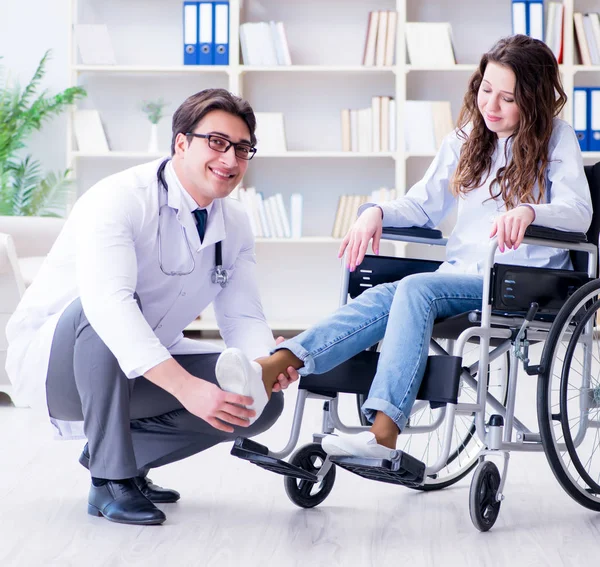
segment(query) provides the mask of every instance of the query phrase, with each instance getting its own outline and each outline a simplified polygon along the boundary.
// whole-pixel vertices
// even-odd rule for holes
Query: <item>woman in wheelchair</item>
[[[279,345],[270,357],[249,362],[238,349],[225,349],[217,365],[217,376],[222,387],[263,401],[269,397],[277,376],[292,365],[302,375],[324,373],[383,339],[376,375],[362,410],[372,425],[368,432],[324,436],[322,447],[330,455],[387,458],[406,424],[424,374],[434,320],[481,308],[483,279],[482,273],[490,237],[498,236],[497,262],[547,268],[572,268],[567,250],[522,244],[525,230],[531,223],[560,230],[585,232],[591,222],[592,208],[579,145],[573,128],[557,117],[566,101],[555,56],[543,42],[518,34],[501,40],[482,57],[478,68],[471,77],[455,131],[448,135],[422,180],[396,201],[360,207],[358,218],[342,242],[339,252],[352,272],[363,261],[369,242],[377,255],[383,227],[435,227],[455,208],[457,221],[446,246],[446,260],[436,272],[411,275],[397,282],[374,286],[312,328]],[[265,401],[254,408],[259,416]]]

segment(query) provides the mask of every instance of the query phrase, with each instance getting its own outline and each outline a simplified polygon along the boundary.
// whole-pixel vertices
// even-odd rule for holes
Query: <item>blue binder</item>
[[[527,0],[527,35],[536,39],[543,41],[544,39],[544,4],[543,0]]]
[[[589,89],[584,87],[575,87],[573,91],[573,126],[577,136],[581,150],[582,151],[589,151],[589,135],[588,133],[590,121],[590,114]]]
[[[184,46],[183,59],[184,65],[198,65],[198,2],[185,1],[183,4],[183,48]]]
[[[214,1],[214,23],[213,27],[214,49],[214,65],[229,65],[229,1]]]
[[[527,0],[512,0],[512,33],[516,35],[517,34],[528,35],[527,19],[528,11]]]
[[[589,142],[588,147],[588,151],[600,151],[600,88],[596,87],[588,88],[588,103],[589,107],[588,114],[588,138]]]
[[[201,1],[198,4],[198,65],[214,65],[214,50],[213,27],[213,2]]]

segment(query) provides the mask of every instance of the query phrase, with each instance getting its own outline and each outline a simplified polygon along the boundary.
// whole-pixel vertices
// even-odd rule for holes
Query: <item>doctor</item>
[[[7,370],[20,403],[44,405],[62,438],[88,438],[79,461],[92,472],[88,512],[115,522],[146,525],[162,523],[167,517],[154,503],[176,502],[180,494],[154,485],[147,477],[148,470],[185,458],[242,434],[247,437],[263,432],[275,422],[284,407],[280,390],[299,377],[295,370],[281,377],[263,414],[256,420],[252,397],[222,390],[214,374],[219,350],[184,338],[181,331],[212,301],[220,331],[226,345],[240,348],[251,360],[268,354],[276,343],[264,318],[255,276],[254,241],[246,214],[238,202],[226,198],[242,179],[255,152],[255,116],[248,103],[222,89],[208,89],[189,97],[173,114],[171,159],[154,161],[108,177],[90,188],[76,203],[48,257],[7,325],[8,349]]]

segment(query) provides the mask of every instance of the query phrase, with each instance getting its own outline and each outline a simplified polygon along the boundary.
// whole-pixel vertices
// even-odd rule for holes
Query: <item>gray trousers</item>
[[[128,379],[121,370],[115,357],[92,328],[83,311],[81,302],[78,298],[65,311],[59,320],[52,343],[46,387],[50,416],[65,421],[83,421],[90,452],[90,470],[93,477],[109,479],[122,479],[146,474],[150,469],[186,458],[219,443],[233,440],[238,436],[250,437],[263,432],[273,425],[283,410],[283,393],[274,393],[259,419],[248,428],[236,427],[233,433],[219,431],[200,418],[188,412],[174,396],[142,377]],[[199,354],[195,355],[174,355],[175,360],[193,375],[217,385],[214,368],[219,354]]]

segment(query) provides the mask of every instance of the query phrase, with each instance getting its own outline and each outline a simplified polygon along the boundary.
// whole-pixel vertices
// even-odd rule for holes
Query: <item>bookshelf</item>
[[[301,330],[337,306],[337,290],[310,293],[310,316],[305,315],[306,280],[313,273],[336,288],[340,269],[335,253],[340,241],[330,238],[338,200],[342,194],[367,194],[382,186],[395,187],[401,192],[420,179],[434,155],[404,152],[404,100],[450,100],[454,121],[458,114],[466,85],[481,56],[497,39],[511,33],[511,4],[494,0],[466,0],[458,4],[441,0],[414,2],[407,0],[230,0],[230,64],[226,66],[182,66],[182,0],[69,0],[69,82],[86,87],[90,96],[79,107],[99,109],[112,151],[106,154],[80,153],[74,143],[72,120],[67,121],[67,164],[74,172],[76,183],[73,199],[104,176],[169,153],[170,137],[170,114],[159,125],[159,152],[145,152],[150,126],[138,108],[142,99],[162,97],[169,102],[168,115],[189,95],[207,87],[223,87],[248,99],[257,112],[283,112],[289,151],[282,153],[260,153],[250,164],[244,185],[257,187],[266,197],[280,191],[285,197],[297,191],[304,195],[304,236],[300,239],[256,239],[263,302],[267,316],[274,329]],[[341,152],[341,109],[367,107],[373,95],[394,97],[397,105],[397,152]],[[243,65],[239,45],[239,25],[247,21],[284,21],[293,65],[266,67]],[[457,64],[440,69],[407,64],[404,30],[407,22],[451,22]],[[395,64],[387,67],[362,67],[361,62],[369,12],[377,9],[398,11]],[[597,11],[597,0],[565,0],[563,82],[570,97],[575,86],[600,84],[600,66],[579,66],[575,51],[572,17],[574,11]],[[76,23],[107,24],[118,64],[97,66],[81,64],[71,26]],[[390,251],[411,256],[417,252],[436,258],[441,251],[390,242]],[[298,262],[305,262],[306,277],[285,277]],[[198,329],[215,329],[214,320],[207,316],[194,326]],[[600,160],[600,153],[585,152],[586,164]],[[562,116],[571,123],[572,109],[570,101]],[[447,233],[451,225],[440,227]]]

